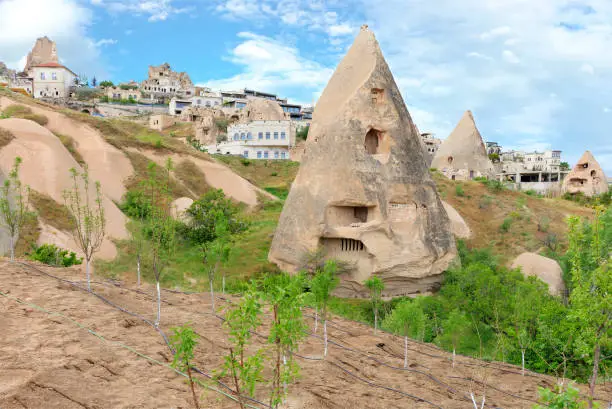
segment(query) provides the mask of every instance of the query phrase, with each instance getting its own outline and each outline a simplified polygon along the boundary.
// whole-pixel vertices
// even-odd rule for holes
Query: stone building
[[[169,115],[163,114],[157,115],[151,115],[149,119],[149,127],[156,130],[161,131],[172,126],[176,124],[176,118]]]
[[[45,36],[37,39],[31,51],[28,53],[25,66],[23,72],[29,73],[31,68],[38,65],[49,63],[59,64],[59,61],[55,42]]]
[[[302,268],[305,257],[321,247],[326,257],[341,260],[346,267],[336,294],[343,296],[366,297],[368,293],[362,282],[374,274],[385,282],[384,296],[397,296],[430,291],[441,283],[443,273],[456,258],[456,248],[449,221],[428,170],[418,131],[412,120],[373,33],[364,25],[355,41],[337,68],[316,105],[300,168],[284,206],[268,257],[284,271],[296,272]]]
[[[608,187],[607,178],[601,167],[590,151],[586,151],[564,180],[563,187],[564,192],[572,194],[582,193],[586,196],[593,196],[608,192]]]
[[[68,68],[58,63],[51,62],[30,66],[28,73],[29,77],[33,78],[33,94],[34,98],[56,98],[58,99],[70,97],[71,90],[74,86],[75,80],[78,76]]]
[[[104,89],[104,91],[106,96],[111,100],[133,100],[137,102],[141,99],[141,94],[139,90],[132,88],[128,89],[124,89],[120,87],[108,87]]]
[[[174,97],[181,98],[191,98],[194,94],[195,88],[188,74],[184,72],[177,72],[173,71],[167,62],[159,66],[149,66],[148,74],[148,78],[141,83],[140,89],[148,98],[167,101]]]
[[[195,87],[195,95],[192,99],[192,105],[198,107],[217,108],[223,106],[223,99],[220,93],[212,91],[210,88]]]
[[[450,179],[457,180],[470,180],[476,177],[482,177],[493,178],[495,174],[493,165],[488,157],[485,145],[482,137],[476,126],[472,112],[468,110],[464,114],[456,127],[449,136],[440,146],[431,163],[431,167],[437,169]]]
[[[427,165],[429,166],[434,157],[442,142],[439,138],[436,138],[434,134],[429,132],[421,133],[421,138],[424,146],[425,156],[427,160]]]

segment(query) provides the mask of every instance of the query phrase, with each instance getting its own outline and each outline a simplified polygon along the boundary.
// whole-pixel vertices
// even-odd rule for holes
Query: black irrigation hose
[[[95,296],[108,305],[120,311],[137,318],[150,325],[161,335],[173,355],[175,353],[165,333],[153,323],[151,321],[140,315],[132,312],[122,307],[117,305],[98,294],[89,291],[75,282],[50,274],[34,266],[27,263],[17,261],[16,264],[32,269],[41,274],[69,284],[81,290],[89,293]],[[214,379],[212,376],[205,373],[198,368],[194,366],[193,370],[199,374],[204,376],[209,379],[213,380],[218,384],[226,389],[236,396],[237,394],[233,389],[221,381]],[[271,406],[247,396],[241,396],[241,397],[254,403],[260,404],[267,408],[271,409]]]

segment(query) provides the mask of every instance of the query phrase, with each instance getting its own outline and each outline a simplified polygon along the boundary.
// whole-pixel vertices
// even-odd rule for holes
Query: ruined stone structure
[[[251,121],[266,121],[270,120],[273,121],[286,120],[290,119],[278,102],[264,99],[250,99],[240,113],[240,122],[247,123]]]
[[[173,71],[167,62],[159,66],[149,66],[148,79],[144,80],[141,84],[140,90],[146,95],[153,99],[164,100],[168,100],[173,97],[184,98],[189,98],[193,96],[195,92],[195,88],[188,74],[184,72],[177,72]]]
[[[31,51],[28,54],[25,67],[24,67],[23,71],[28,73],[33,66],[49,63],[54,63],[59,64],[59,61],[55,42],[45,36],[37,39],[35,44]]]
[[[442,142],[439,138],[436,138],[434,134],[429,132],[421,133],[421,137],[423,144],[423,148],[425,153],[425,157],[427,161],[427,165],[429,166],[434,157]]]
[[[206,145],[216,144],[218,139],[222,136],[222,132],[217,125],[216,121],[225,118],[225,113],[220,109],[193,106],[193,105],[182,111],[179,117],[179,120],[185,122],[193,122],[194,126],[195,137],[201,144]]]
[[[454,180],[470,180],[476,177],[482,177],[493,178],[495,174],[494,166],[489,159],[487,153],[482,137],[476,126],[472,113],[468,110],[464,114],[456,127],[445,141],[442,143],[432,161],[431,167],[439,170],[447,177]]]
[[[384,297],[430,291],[440,283],[443,273],[456,258],[456,250],[449,220],[428,171],[420,138],[373,33],[364,26],[327,85],[316,106],[300,168],[282,212],[268,258],[284,270],[294,272],[301,268],[305,255],[322,247],[327,258],[334,258],[346,262],[348,270],[341,275],[341,283],[335,293],[342,296],[366,297],[368,293],[362,283],[373,274],[379,276],[385,283]]]
[[[563,187],[564,192],[572,194],[582,193],[586,196],[592,196],[601,194],[608,191],[608,187],[607,178],[599,164],[590,151],[586,151],[571,171],[564,180]]]

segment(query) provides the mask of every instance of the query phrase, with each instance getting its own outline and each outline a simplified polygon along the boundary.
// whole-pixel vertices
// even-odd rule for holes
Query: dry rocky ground
[[[69,283],[44,275],[41,270],[65,279],[81,280],[84,275],[77,269],[59,269],[37,266],[38,271],[28,265],[0,262],[0,409],[36,408],[57,409],[88,408],[190,408],[189,393],[184,378],[168,366],[171,354],[160,333],[140,318],[121,311]],[[552,377],[529,373],[522,378],[519,368],[501,363],[488,363],[459,356],[456,367],[452,368],[449,354],[429,345],[409,342],[409,369],[403,370],[403,341],[384,332],[374,336],[371,328],[335,317],[329,328],[332,343],[327,361],[320,360],[322,347],[320,338],[309,336],[300,347],[298,362],[302,368],[300,381],[290,387],[290,395],[285,408],[431,408],[460,409],[473,407],[468,397],[471,389],[480,397],[484,390],[482,380],[486,381],[486,407],[510,409],[531,408],[538,396],[537,386],[552,387],[556,380]],[[170,327],[190,321],[201,338],[196,353],[196,366],[204,372],[213,373],[220,367],[227,344],[220,319],[210,314],[210,299],[207,294],[184,294],[164,291],[161,330],[167,334]],[[145,319],[154,320],[154,303],[147,293],[153,288],[143,287],[141,292],[129,285],[119,287],[107,281],[93,284],[95,293]],[[235,408],[237,404],[221,394],[201,388],[201,408]],[[612,400],[612,387],[600,384],[596,395],[605,402]],[[209,386],[228,392],[222,386],[210,381]],[[265,401],[264,387],[257,397]],[[220,300],[216,303],[223,308],[227,301]],[[253,403],[253,407],[262,408],[267,406]]]

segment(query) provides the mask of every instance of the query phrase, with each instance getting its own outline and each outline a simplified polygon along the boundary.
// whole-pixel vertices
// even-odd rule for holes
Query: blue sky
[[[316,99],[361,26],[365,22],[375,32],[415,122],[421,131],[432,131],[444,139],[467,108],[472,110],[485,140],[496,141],[508,148],[533,149],[555,148],[563,150],[564,159],[573,164],[586,149],[591,150],[607,172],[612,177],[612,51],[612,3],[608,0],[372,0],[317,1],[291,0],[0,0],[0,61],[19,68],[37,36],[47,35],[56,41],[61,60],[76,72],[114,81],[144,80],[148,65],[169,62],[175,70],[187,71],[195,83],[221,88],[253,88],[272,91],[297,102],[309,103]]]

